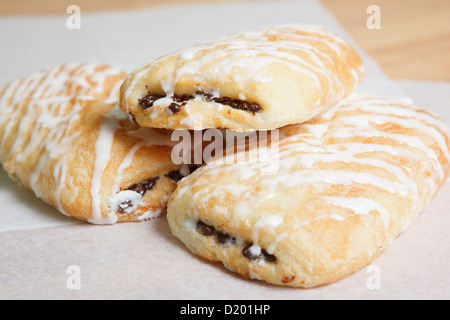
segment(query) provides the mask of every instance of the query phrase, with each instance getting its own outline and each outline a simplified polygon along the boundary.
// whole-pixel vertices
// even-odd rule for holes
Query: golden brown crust
[[[0,152],[2,165],[11,177],[33,191],[39,197],[66,215],[94,223],[109,223],[145,220],[156,216],[164,210],[169,196],[177,183],[165,175],[173,171],[177,171],[182,167],[171,162],[171,151],[170,132],[139,127],[127,119],[118,107],[118,90],[126,74],[121,70],[106,65],[73,63],[45,69],[6,86],[1,90],[0,103]],[[155,179],[139,190],[142,194],[127,189],[150,179]]]
[[[338,36],[321,26],[295,25],[277,27],[234,35],[178,51],[155,60],[129,74],[121,87],[121,109],[132,116],[140,126],[176,129],[193,129],[197,122],[201,128],[225,128],[237,131],[243,131],[273,129],[286,125],[304,122],[330,108],[353,91],[360,83],[364,74],[361,58],[353,48]]]
[[[405,104],[375,96],[354,94],[338,107],[304,124],[280,128],[280,141],[273,141],[271,146],[277,146],[269,161],[244,162],[244,152],[238,153],[236,163],[210,162],[180,182],[168,205],[168,219],[171,230],[192,252],[212,261],[220,261],[228,268],[247,278],[261,279],[269,283],[297,287],[312,287],[336,281],[367,265],[391,243],[398,234],[405,230],[418,214],[423,211],[449,175],[449,157],[450,141],[448,128],[438,117]],[[277,170],[264,170],[275,164]]]

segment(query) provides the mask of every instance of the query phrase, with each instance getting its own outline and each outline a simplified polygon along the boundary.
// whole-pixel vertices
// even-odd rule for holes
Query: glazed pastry
[[[285,127],[279,130],[279,139],[268,144],[273,151],[267,161],[242,161],[251,149],[239,152],[233,164],[217,158],[180,182],[168,205],[168,219],[171,230],[191,251],[209,260],[222,262],[228,268],[248,278],[259,279],[274,284],[297,287],[312,287],[336,281],[367,265],[391,243],[427,206],[449,175],[449,130],[437,116],[403,103],[365,94],[354,94],[335,108],[304,124]],[[276,164],[277,170],[263,170]]]
[[[46,69],[6,85],[0,92],[0,151],[1,161],[9,176],[31,190],[44,201],[50,204],[66,215],[98,224],[145,220],[159,215],[165,208],[169,196],[175,188],[176,182],[190,169],[172,163],[170,133],[160,130],[141,128],[129,121],[128,117],[118,107],[119,88],[126,74],[122,71],[106,65],[72,63]]]
[[[364,73],[362,61],[355,50],[339,36],[322,27],[297,24],[232,35],[214,41],[202,43],[159,58],[130,73],[121,88],[121,109],[126,112],[141,126],[174,129],[193,129],[195,123],[201,123],[202,129],[213,128],[230,129],[234,131],[268,130],[291,124],[301,123],[328,109],[350,94],[360,83]]]

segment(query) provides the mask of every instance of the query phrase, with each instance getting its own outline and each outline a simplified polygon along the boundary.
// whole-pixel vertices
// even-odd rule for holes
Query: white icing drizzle
[[[141,127],[135,131],[131,131],[127,132],[130,137],[138,138],[139,140],[128,152],[128,153],[121,163],[117,170],[113,185],[111,196],[114,197],[115,194],[120,191],[119,185],[122,181],[122,176],[124,171],[130,167],[133,159],[137,151],[144,147],[150,147],[156,145],[160,145],[173,146],[177,142],[171,141],[170,136],[166,136],[158,133],[159,132],[152,128]]]
[[[351,124],[361,121],[357,126],[369,126],[369,122],[373,122],[377,124],[393,123],[398,125],[404,128],[416,130],[420,130],[424,132],[433,137],[437,142],[440,148],[443,152],[446,158],[450,160],[449,151],[448,151],[445,139],[439,131],[434,127],[424,123],[421,121],[413,119],[409,119],[399,118],[398,116],[386,115],[376,115],[372,114],[368,117],[354,116],[348,116],[343,119],[344,123]]]
[[[91,186],[92,208],[92,217],[88,222],[99,224],[103,222],[103,219],[101,209],[101,197],[99,193],[102,186],[101,182],[104,171],[109,162],[115,134],[118,124],[116,119],[107,117],[104,120],[100,129],[95,145],[95,158],[94,169],[92,177]],[[117,218],[113,211],[106,223],[114,223]],[[109,220],[113,218],[113,221]]]
[[[272,243],[268,246],[266,250],[268,254],[273,254],[277,248],[278,243],[281,241],[288,235],[287,232],[282,232],[284,233],[279,234]]]
[[[122,102],[121,100],[122,105],[127,106],[127,112],[129,115],[129,106],[126,101],[127,101],[128,96],[130,95],[133,89],[147,71],[146,69],[143,69],[134,76],[130,84],[129,84],[122,97]],[[131,114],[130,116],[130,120],[132,120]]]
[[[122,210],[127,213],[131,213],[135,210],[140,206],[143,205],[142,195],[134,191],[127,190],[123,190],[113,195],[109,200],[109,205],[112,211],[115,212]],[[132,204],[124,208],[122,203],[126,203],[129,202]]]
[[[122,175],[124,170],[130,167],[131,164],[134,156],[137,151],[141,148],[145,146],[145,142],[139,142],[132,147],[120,165],[117,170],[116,176],[114,180],[112,191],[112,197],[114,197],[114,195],[120,191],[119,185],[122,180]]]
[[[408,136],[403,134],[399,134],[387,133],[374,128],[355,128],[349,127],[347,128],[342,128],[336,131],[333,135],[336,138],[341,138],[348,139],[355,136],[359,137],[374,138],[387,138],[396,141],[402,145],[406,147],[410,147],[415,148],[426,154],[437,171],[442,180],[445,176],[442,165],[440,164],[438,156],[434,150],[423,143],[420,138],[416,137]]]
[[[277,184],[284,188],[290,188],[297,187],[303,184],[306,185],[315,184],[346,185],[354,183],[374,186],[394,194],[400,194],[401,196],[405,196],[409,195],[408,187],[389,179],[381,178],[374,174],[362,172],[352,172],[345,170],[300,170],[302,171],[293,172],[273,178],[269,178],[264,181],[263,186],[268,187]]]
[[[448,127],[436,116],[399,102],[364,94],[355,93],[335,108],[307,123],[280,129],[280,139],[276,144],[278,151],[269,155],[272,161],[277,161],[280,169],[274,174],[268,175],[262,173],[268,163],[258,161],[253,163],[245,162],[245,151],[234,156],[235,163],[212,161],[196,171],[189,187],[199,189],[191,201],[201,208],[212,200],[234,203],[229,211],[231,227],[244,223],[249,225],[252,242],[251,253],[257,254],[261,251],[259,230],[266,227],[268,232],[286,221],[286,215],[296,214],[293,230],[301,228],[317,220],[331,219],[343,223],[349,215],[337,210],[316,213],[312,206],[308,211],[311,216],[303,217],[298,205],[314,206],[303,202],[303,192],[311,193],[316,200],[324,202],[331,206],[351,210],[352,215],[364,216],[370,214],[379,215],[386,230],[391,228],[392,204],[378,198],[372,198],[372,187],[394,196],[410,212],[417,214],[426,204],[424,199],[431,199],[448,174]],[[272,197],[277,201],[293,192],[285,192],[295,187],[298,200],[290,198],[282,204],[274,204],[281,208],[270,216],[266,208],[271,205]],[[266,250],[271,254],[275,252],[277,244],[287,236],[278,235]],[[203,186],[215,180],[213,193]],[[401,228],[410,222],[411,218],[403,218]],[[353,189],[357,190],[356,195],[347,192]],[[185,193],[188,189],[184,188],[178,192]]]
[[[110,76],[117,77],[122,71],[112,68],[100,71],[97,65],[93,65],[78,63],[71,63],[50,68],[39,71],[21,80],[12,82],[3,92],[0,102],[0,125],[3,134],[1,142],[2,162],[8,167],[9,162],[23,163],[34,153],[40,150],[43,151],[36,165],[28,176],[22,175],[22,171],[11,168],[19,180],[26,182],[39,198],[44,195],[38,182],[43,170],[49,161],[54,161],[53,177],[55,181],[55,189],[54,200],[60,212],[65,213],[60,201],[60,195],[64,188],[67,170],[66,165],[66,154],[76,137],[76,132],[69,134],[69,130],[79,119],[78,114],[82,107],[82,99],[103,99],[108,102],[113,98],[117,99],[118,91],[104,92],[104,83]],[[16,134],[15,142],[8,148],[6,144],[7,138]],[[90,78],[90,83],[85,79]],[[108,96],[104,97],[105,92]]]
[[[373,211],[377,211],[380,215],[382,219],[384,225],[386,229],[389,227],[390,222],[389,213],[387,209],[378,203],[371,199],[366,198],[344,197],[322,197],[320,198],[326,201],[326,202],[339,207],[351,209],[356,215],[366,215]],[[343,221],[342,217],[336,220]],[[332,218],[336,218],[334,215]]]
[[[161,87],[167,96],[154,103],[165,107],[174,101],[169,97],[173,96],[178,80],[184,75],[195,75],[200,82],[207,77],[212,77],[214,81],[221,82],[226,80],[230,75],[234,75],[233,69],[238,68],[245,71],[251,82],[262,82],[273,81],[272,75],[266,73],[264,67],[276,63],[280,63],[293,71],[301,74],[311,80],[312,85],[319,87],[326,81],[335,93],[344,91],[343,84],[339,74],[334,74],[335,67],[335,57],[341,57],[342,52],[341,47],[348,47],[347,43],[337,35],[320,26],[298,24],[294,24],[231,35],[212,41],[204,42],[194,46],[179,50],[148,63],[145,67],[135,73],[127,89],[124,93],[122,102],[129,111],[129,103],[135,104],[137,101],[127,101],[140,81],[154,65],[160,63],[166,59],[177,58],[177,69],[168,78],[161,81]],[[361,68],[348,70],[357,84],[360,80]],[[161,110],[157,111],[155,107],[151,109],[154,117],[161,115]],[[137,95],[142,94],[143,88],[138,87]],[[219,88],[209,88],[214,91]],[[204,71],[208,69],[208,76]]]
[[[259,219],[253,226],[252,229],[252,234],[251,236],[253,244],[249,249],[252,254],[256,256],[260,254],[261,252],[261,248],[259,244],[259,240],[258,237],[260,229],[268,227],[273,229],[275,228],[283,222],[283,217],[279,215],[272,215],[274,216],[270,216]],[[273,246],[270,250],[274,250]]]
[[[92,216],[89,222],[101,224],[116,222],[117,201],[127,197],[133,200],[133,205],[124,212],[137,208],[139,202],[128,192],[118,192],[122,172],[130,166],[134,155],[141,147],[155,145],[173,145],[169,136],[162,136],[152,129],[142,128],[126,133],[137,141],[121,164],[113,188],[113,193],[108,205],[114,209],[103,214],[102,192],[102,180],[104,172],[111,158],[111,152],[114,142],[114,136],[119,127],[118,122],[127,117],[118,107],[119,89],[125,74],[122,70],[107,66],[94,64],[72,63],[40,70],[25,78],[10,83],[0,91],[0,135],[1,160],[8,172],[24,183],[29,185],[38,197],[54,202],[59,211],[67,215],[61,203],[61,196],[67,189],[66,184],[70,183],[67,178],[67,157],[78,137],[79,132],[75,127],[80,119],[79,114],[89,100],[96,100],[106,103],[116,104],[104,118],[95,143],[95,157],[90,189],[92,201]],[[50,162],[53,168],[52,176],[54,183],[54,195],[48,195],[43,191],[41,179],[45,169],[47,171]],[[35,165],[28,174],[21,168],[37,152],[41,153]],[[141,219],[159,214],[160,210],[149,212],[142,212]],[[11,136],[17,136],[12,143],[8,142]],[[77,188],[71,188],[70,193],[77,192]],[[168,198],[163,198],[161,203],[167,202]]]

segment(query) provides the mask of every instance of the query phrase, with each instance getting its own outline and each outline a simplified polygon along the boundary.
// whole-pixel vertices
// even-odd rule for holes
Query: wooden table
[[[379,64],[384,71],[391,77],[395,79],[414,79],[444,81],[450,81],[450,0],[322,0],[323,4],[333,13],[350,34]],[[18,0],[14,1],[0,0],[0,15],[23,14],[65,14],[68,6],[76,3],[83,11],[122,10],[156,6],[208,2],[213,1],[201,0],[105,0],[38,0]],[[377,5],[380,9],[381,29],[368,29],[366,22],[370,15],[366,12],[369,5]],[[243,0],[213,0],[223,2],[238,2]]]

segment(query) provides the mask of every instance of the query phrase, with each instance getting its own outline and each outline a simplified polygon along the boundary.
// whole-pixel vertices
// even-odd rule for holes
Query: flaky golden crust
[[[176,129],[211,128],[225,128],[237,131],[268,130],[291,124],[304,122],[330,108],[352,92],[362,80],[364,73],[361,58],[351,46],[338,36],[323,27],[297,24],[270,28],[258,31],[243,33],[204,43],[162,57],[135,70],[128,75],[121,88],[121,109],[131,115],[140,126]]]
[[[94,223],[110,223],[145,220],[154,217],[164,210],[169,196],[177,183],[166,175],[181,168],[171,162],[170,132],[139,127],[130,121],[118,108],[119,88],[126,74],[121,70],[106,65],[73,63],[45,69],[6,86],[0,92],[0,151],[1,161],[9,176],[31,190],[39,197],[66,215]]]
[[[279,130],[280,139],[271,143],[273,148],[268,161],[246,161],[244,151],[238,153],[235,163],[227,164],[219,158],[201,168],[181,181],[169,202],[167,215],[170,229],[191,251],[209,260],[222,262],[228,268],[247,278],[260,279],[273,284],[297,287],[312,287],[337,281],[368,264],[394,240],[428,204],[449,175],[449,135],[447,126],[436,116],[402,103],[369,95],[355,94],[335,108],[304,124],[285,127]]]

